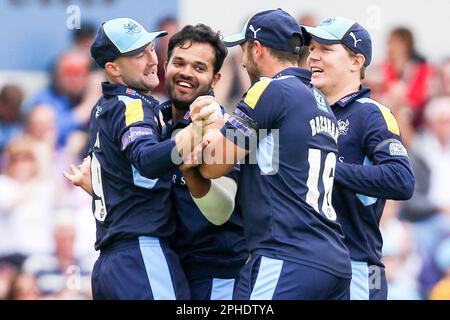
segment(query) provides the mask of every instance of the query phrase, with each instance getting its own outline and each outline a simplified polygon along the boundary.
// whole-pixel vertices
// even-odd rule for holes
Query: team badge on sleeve
[[[319,91],[314,88],[314,95],[317,105],[318,108],[323,111],[328,113],[327,102],[325,98]]]
[[[399,142],[391,142],[389,146],[389,151],[391,156],[407,156],[407,152],[405,147]]]
[[[147,127],[131,127],[123,134],[122,139],[122,150],[125,150],[128,145],[136,140],[140,137],[150,135],[154,134],[153,133],[152,129]]]

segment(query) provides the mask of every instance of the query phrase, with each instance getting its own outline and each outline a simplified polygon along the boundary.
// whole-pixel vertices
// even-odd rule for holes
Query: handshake
[[[198,121],[206,122],[205,126],[206,125],[216,121],[223,118],[222,110],[219,104],[210,96],[200,96],[191,104],[190,109],[190,115],[193,122]]]
[[[183,163],[197,163],[202,156],[203,151],[213,139],[214,135],[221,134],[219,131],[224,125],[228,118],[228,115],[223,115],[220,105],[216,102],[212,96],[200,96],[190,105],[190,116],[192,123],[187,127],[176,133],[175,138],[177,153],[182,157]]]

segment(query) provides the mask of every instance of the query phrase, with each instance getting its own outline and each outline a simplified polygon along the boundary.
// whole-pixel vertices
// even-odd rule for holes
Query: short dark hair
[[[297,65],[300,58],[300,54],[303,49],[303,41],[300,35],[294,34],[289,40],[289,44],[292,49],[291,51],[282,51],[271,48],[266,46],[270,54],[280,62],[289,62],[295,65]],[[253,41],[249,41],[250,49],[253,45]]]
[[[179,47],[183,46],[186,42],[190,42],[188,48],[189,48],[193,42],[199,43],[209,43],[213,48],[215,52],[214,70],[214,74],[217,74],[221,68],[224,60],[227,55],[227,49],[224,45],[220,32],[214,32],[209,26],[202,24],[198,24],[194,26],[192,25],[187,25],[180,31],[173,35],[169,41],[167,59],[169,60],[175,47],[179,46]]]
[[[408,53],[411,57],[413,54],[415,49],[415,45],[414,36],[412,32],[409,28],[405,27],[398,27],[394,29],[393,29],[390,34],[390,38],[395,37],[399,39],[404,42],[408,50]]]
[[[167,15],[169,16],[165,16],[158,21],[158,30],[159,30],[163,29],[165,25],[170,24],[178,24],[178,21],[176,17],[175,16]]]
[[[90,22],[82,22],[79,29],[75,29],[73,33],[73,41],[76,42],[80,41],[83,39],[90,38],[94,38],[96,34],[96,30],[94,24]]]

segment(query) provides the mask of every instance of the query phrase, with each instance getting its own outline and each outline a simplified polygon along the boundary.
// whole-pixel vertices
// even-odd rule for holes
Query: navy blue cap
[[[244,43],[246,41],[257,41],[266,46],[280,51],[295,52],[300,52],[300,48],[292,48],[289,42],[290,38],[295,34],[299,34],[303,41],[301,30],[295,18],[281,9],[275,9],[273,10],[266,10],[258,12],[253,15],[248,19],[240,33],[224,38],[224,42],[225,46],[230,47]]]
[[[100,67],[104,68],[104,67],[107,62],[111,62],[122,56],[132,56],[144,51],[148,44],[158,37],[167,35],[167,31],[147,32],[145,29],[140,23],[130,18],[118,18],[104,22],[98,31],[95,40],[91,47],[91,55]]]
[[[370,35],[366,29],[359,24],[351,20],[341,17],[331,17],[324,20],[316,27],[312,27],[304,26],[304,27],[311,37],[314,40],[320,43],[327,44],[343,44],[353,52],[356,54],[362,54],[365,58],[364,66],[368,66],[370,64],[372,57],[372,44]]]

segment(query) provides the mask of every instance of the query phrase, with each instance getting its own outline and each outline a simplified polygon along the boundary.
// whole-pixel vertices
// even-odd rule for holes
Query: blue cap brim
[[[329,32],[320,28],[316,27],[314,27],[304,26],[305,29],[311,37],[314,40],[320,43],[327,44],[337,44],[342,42],[342,40],[337,37]]]
[[[246,41],[245,36],[245,34],[241,32],[242,33],[235,34],[224,38],[223,41],[225,46],[227,47],[231,47],[242,44],[243,43]]]
[[[168,34],[166,31],[159,31],[155,32],[151,32],[147,33],[141,37],[130,46],[126,51],[121,54],[123,56],[131,56],[136,54],[142,51],[146,48],[148,44],[155,40],[156,38],[164,36]]]

